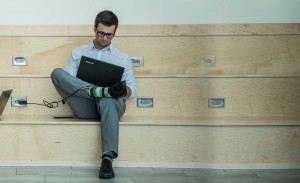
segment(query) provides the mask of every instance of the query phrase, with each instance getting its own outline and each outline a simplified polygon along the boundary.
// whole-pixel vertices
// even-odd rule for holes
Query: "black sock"
[[[105,152],[104,152],[102,156],[102,160],[105,159],[107,159],[111,161],[112,163],[113,159],[113,152],[109,151]]]

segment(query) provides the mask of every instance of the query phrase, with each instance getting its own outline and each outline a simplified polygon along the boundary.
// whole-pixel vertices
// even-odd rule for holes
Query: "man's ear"
[[[97,28],[94,26],[94,32],[96,33]]]

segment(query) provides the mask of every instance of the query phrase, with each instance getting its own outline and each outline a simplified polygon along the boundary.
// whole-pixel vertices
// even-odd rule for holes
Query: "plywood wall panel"
[[[210,36],[180,37],[117,37],[113,40],[113,44],[121,50],[126,52],[131,56],[143,56],[145,61],[144,67],[133,68],[137,76],[192,76],[196,77],[217,76],[231,77],[252,76],[287,77],[294,76],[299,77],[300,69],[300,36],[296,35],[285,35],[283,36]],[[0,37],[0,76],[23,75],[34,75],[49,76],[52,70],[57,67],[65,68],[68,59],[72,49],[83,44],[87,44],[93,39],[90,37]],[[12,56],[28,56],[29,66],[12,66]],[[215,56],[215,62],[211,64],[210,59]]]
[[[198,36],[209,35],[213,36],[218,35],[285,35],[289,34],[300,35],[300,23],[294,23],[258,24],[252,24],[194,24],[188,25],[184,24],[160,25],[155,24],[153,25],[120,25],[117,32],[117,36],[125,37],[129,36],[130,37],[135,36],[139,37],[144,36],[144,37],[151,36]],[[68,36],[72,37],[76,36],[85,37],[94,35],[93,25],[25,25],[0,25],[0,37],[13,36],[44,36],[49,37],[53,36],[58,37]]]
[[[146,116],[150,117],[165,116],[195,117],[208,116],[234,116],[238,117],[249,116],[255,117],[262,116],[299,116],[300,112],[300,108],[299,104],[300,98],[300,82],[298,78],[210,78],[204,80],[200,78],[136,78],[138,89],[137,96],[149,96],[154,98],[154,108],[137,108],[136,99],[128,100],[126,115],[133,116]],[[28,96],[28,102],[42,103],[44,99],[49,102],[54,101],[59,101],[61,98],[56,91],[49,78],[1,78],[0,82],[3,83],[6,89],[11,88],[15,89],[12,95]],[[30,105],[24,108],[16,108],[8,106],[5,110],[5,114],[38,115],[71,114],[69,106],[60,104],[58,108],[50,109],[42,106]],[[208,97],[225,97],[225,108],[208,108]]]
[[[300,159],[299,152],[300,148],[299,139],[300,131],[299,127],[214,127],[192,126],[151,126],[120,125],[120,138],[119,155],[118,160],[123,161],[146,162],[179,162],[222,163],[283,163],[300,164]],[[0,142],[0,160],[19,160],[36,161],[40,160],[49,161],[98,161],[101,154],[101,136],[100,125],[1,125],[0,132],[1,141]]]

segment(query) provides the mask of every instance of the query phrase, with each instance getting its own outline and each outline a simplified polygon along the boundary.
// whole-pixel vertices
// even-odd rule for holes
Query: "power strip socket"
[[[27,97],[25,96],[12,96],[11,99],[11,107],[27,107]]]

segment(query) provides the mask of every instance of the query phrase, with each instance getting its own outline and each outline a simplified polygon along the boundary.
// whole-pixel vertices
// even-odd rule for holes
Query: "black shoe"
[[[110,160],[103,158],[105,159],[102,159],[101,165],[99,173],[99,178],[104,179],[110,179],[115,177],[114,171],[112,167],[112,162]]]

